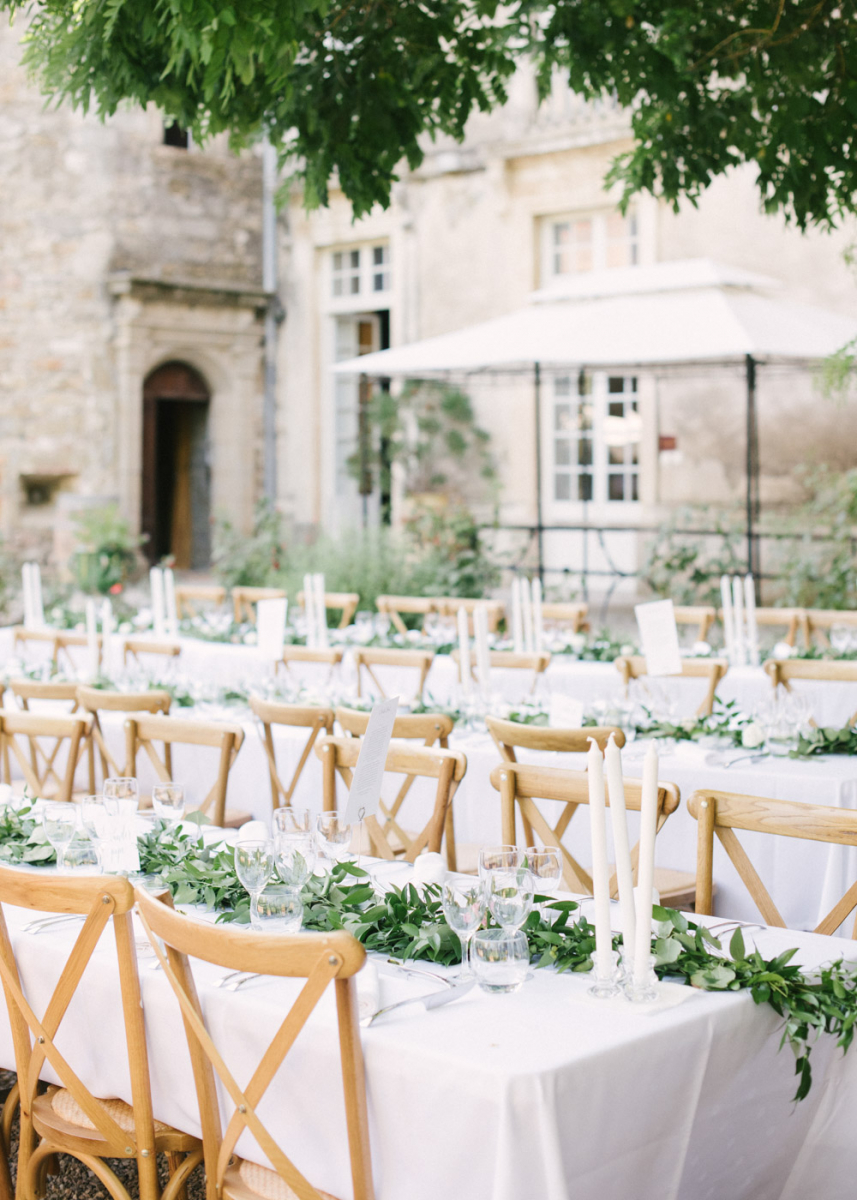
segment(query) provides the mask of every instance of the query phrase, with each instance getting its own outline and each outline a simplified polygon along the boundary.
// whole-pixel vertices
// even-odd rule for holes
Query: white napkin
[[[375,1015],[380,1005],[380,982],[378,968],[374,962],[367,958],[362,969],[356,974],[356,982],[358,1002],[358,1019]]]
[[[413,865],[413,871],[412,882],[417,886],[429,883],[441,884],[445,881],[447,873],[446,865],[442,856],[438,853],[427,852],[417,857]]]
[[[250,841],[267,840],[270,835],[267,825],[264,821],[258,820],[252,820],[239,827],[238,834],[238,844]]]

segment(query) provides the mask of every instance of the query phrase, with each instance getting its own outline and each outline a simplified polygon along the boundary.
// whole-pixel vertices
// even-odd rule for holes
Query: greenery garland
[[[797,748],[789,753],[791,758],[804,758],[821,755],[857,755],[857,727],[846,725],[841,728],[829,727],[812,729],[799,735]]]

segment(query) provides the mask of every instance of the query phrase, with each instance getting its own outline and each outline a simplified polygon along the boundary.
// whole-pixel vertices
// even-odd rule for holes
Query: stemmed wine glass
[[[324,855],[334,862],[343,862],[349,855],[352,836],[352,827],[344,823],[337,811],[330,811],[319,814],[315,821],[316,841]]]
[[[540,849],[530,846],[526,851],[526,864],[534,879],[535,892],[553,898],[559,890],[562,877],[562,864],[559,850],[553,847],[547,847]],[[541,908],[543,918],[546,914],[544,904]]]
[[[57,869],[62,872],[66,869],[65,855],[78,829],[78,816],[77,807],[71,803],[63,801],[46,802],[41,813],[46,837],[57,854]]]
[[[480,879],[485,880],[492,871],[497,870],[513,871],[524,865],[524,852],[514,845],[502,845],[494,847],[485,847],[480,850],[478,871]]]
[[[234,864],[238,878],[250,897],[250,919],[251,927],[257,930],[262,927],[258,912],[258,901],[274,871],[274,854],[272,841],[267,840],[250,840],[236,844],[234,851]]]
[[[276,835],[274,846],[274,861],[277,873],[284,884],[298,893],[312,875],[315,864],[315,849],[311,832],[295,831],[290,833],[280,833]]]
[[[462,950],[461,968],[457,978],[463,980],[471,978],[473,974],[470,958],[470,943],[473,936],[484,920],[485,912],[485,895],[483,887],[478,881],[470,879],[453,879],[445,882],[443,886],[442,899],[443,912],[449,926],[458,936],[461,942]]]
[[[152,791],[152,801],[154,812],[159,819],[170,826],[175,826],[183,819],[185,808],[184,785],[171,782],[154,784]]]
[[[273,816],[275,837],[279,834],[289,834],[295,832],[309,832],[311,828],[311,815],[308,808],[296,808],[288,805],[275,809]]]
[[[105,809],[110,817],[121,817],[122,837],[134,837],[134,818],[138,810],[139,797],[137,779],[133,777],[110,777],[103,782],[103,797]]]
[[[534,881],[532,873],[523,867],[516,870],[492,870],[485,879],[486,899],[490,912],[499,925],[507,931],[516,931],[523,926],[532,908],[534,892]]]

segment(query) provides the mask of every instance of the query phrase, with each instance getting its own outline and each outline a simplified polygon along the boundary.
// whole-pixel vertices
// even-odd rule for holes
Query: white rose
[[[569,647],[576,653],[582,652],[586,646],[586,635],[578,633],[569,637],[568,642]]]
[[[756,722],[752,722],[742,730],[741,739],[742,746],[747,749],[755,749],[762,745],[765,739],[764,733],[761,726]]]
[[[620,655],[624,657],[634,656],[634,647],[630,644],[623,644],[620,648]]]
[[[773,651],[773,657],[780,659],[788,658],[792,656],[796,653],[796,649],[786,642],[782,641],[775,644]]]

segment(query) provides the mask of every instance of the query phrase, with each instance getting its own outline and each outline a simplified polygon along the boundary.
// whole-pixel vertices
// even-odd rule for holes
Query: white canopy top
[[[597,272],[571,279],[565,287],[535,293],[530,304],[512,313],[450,333],[341,362],[333,368],[335,372],[389,377],[518,368],[532,365],[597,368],[737,361],[749,354],[758,359],[823,360],[857,335],[857,321],[834,313],[765,296],[760,290],[778,287],[776,281],[701,259]]]

